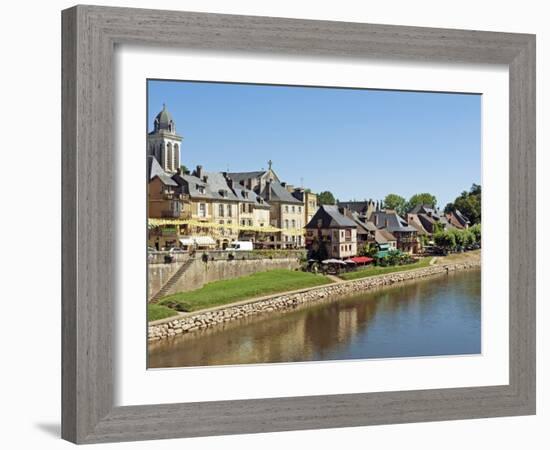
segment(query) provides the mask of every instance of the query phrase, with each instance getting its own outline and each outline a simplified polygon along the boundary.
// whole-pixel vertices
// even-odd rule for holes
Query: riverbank
[[[253,315],[295,308],[299,305],[317,301],[333,296],[341,296],[355,293],[382,286],[390,285],[409,280],[423,278],[453,271],[477,268],[481,267],[479,258],[451,264],[435,264],[424,268],[409,270],[354,280],[337,282],[320,286],[240,302],[195,313],[180,314],[176,317],[149,323],[148,336],[148,341],[156,341],[181,334],[196,331]]]
[[[211,308],[222,306],[242,300],[248,300],[263,296],[279,294],[295,290],[309,288],[331,283],[331,279],[325,276],[302,271],[278,269],[265,272],[261,272],[237,278],[212,282],[199,289],[170,295],[159,300],[158,305],[170,308],[177,312],[196,312]]]

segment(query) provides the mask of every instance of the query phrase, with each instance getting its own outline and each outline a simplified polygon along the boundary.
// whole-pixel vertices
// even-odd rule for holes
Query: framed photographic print
[[[86,6],[77,6],[63,13],[63,438],[82,443],[231,434],[531,414],[535,412],[535,44],[533,35]]]

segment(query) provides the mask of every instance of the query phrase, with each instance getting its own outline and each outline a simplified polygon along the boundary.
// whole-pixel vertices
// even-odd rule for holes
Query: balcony
[[[417,237],[399,237],[398,240],[398,242],[407,244],[411,244],[419,242]]]
[[[183,219],[183,220],[192,218],[190,212],[186,211],[172,210],[164,210],[162,211],[161,212],[161,217],[164,218]]]

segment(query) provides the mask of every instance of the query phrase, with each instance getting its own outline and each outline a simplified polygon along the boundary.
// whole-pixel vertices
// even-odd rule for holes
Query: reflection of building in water
[[[348,297],[332,298],[318,303],[301,306],[292,311],[254,316],[190,334],[149,344],[149,367],[173,367],[287,362],[429,355],[472,354],[480,352],[481,308],[480,296],[481,280],[479,271],[468,271],[382,288]]]
[[[357,331],[358,325],[358,313],[356,308],[345,310],[339,312],[338,317],[338,340],[341,342],[346,341],[349,337],[354,335]]]

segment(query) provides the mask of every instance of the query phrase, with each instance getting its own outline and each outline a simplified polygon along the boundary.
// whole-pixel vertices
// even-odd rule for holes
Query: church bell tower
[[[157,115],[154,120],[154,129],[147,135],[147,154],[155,157],[163,169],[168,173],[175,173],[180,167],[180,150],[182,137],[176,134],[176,128],[172,116],[164,104],[163,109]]]

